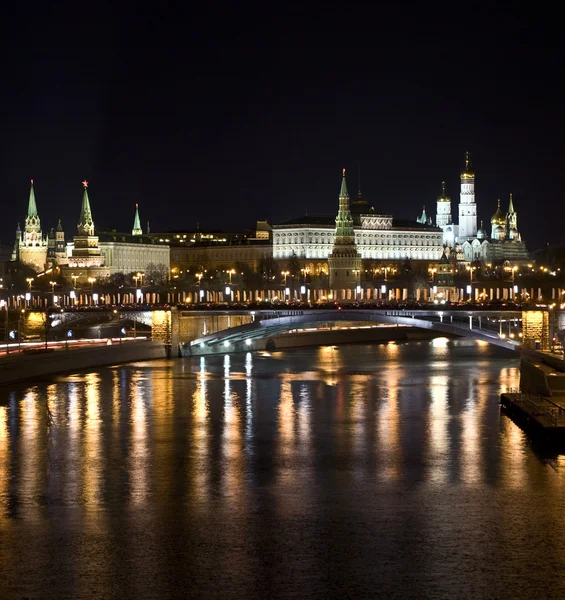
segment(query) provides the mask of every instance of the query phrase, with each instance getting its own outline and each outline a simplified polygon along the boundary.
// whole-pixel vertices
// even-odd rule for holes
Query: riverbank
[[[162,343],[143,340],[92,347],[83,347],[70,350],[62,349],[50,352],[41,352],[25,355],[21,354],[5,357],[0,360],[0,385],[6,385],[41,377],[128,362],[153,359],[166,357],[166,349]]]

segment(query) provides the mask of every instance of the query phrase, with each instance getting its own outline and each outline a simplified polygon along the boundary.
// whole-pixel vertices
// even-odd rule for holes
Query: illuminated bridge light
[[[251,343],[251,339],[246,339],[246,344],[247,346],[251,345],[252,341]]]
[[[229,341],[225,340],[227,341],[224,341],[224,345],[225,347],[229,346]]]

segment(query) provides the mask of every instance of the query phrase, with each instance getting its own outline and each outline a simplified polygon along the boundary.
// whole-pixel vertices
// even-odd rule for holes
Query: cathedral
[[[461,182],[458,224],[454,223],[451,214],[451,198],[447,195],[445,182],[442,182],[442,193],[437,197],[436,225],[443,230],[443,244],[450,249],[451,254],[455,253],[458,259],[466,262],[481,261],[486,263],[525,262],[529,260],[527,249],[518,230],[517,218],[511,193],[507,213],[502,212],[499,199],[497,210],[491,220],[491,234],[482,225],[477,229],[477,205],[475,199],[475,172],[472,167],[469,151],[465,153],[465,165],[460,175]],[[425,210],[419,222],[425,217]]]

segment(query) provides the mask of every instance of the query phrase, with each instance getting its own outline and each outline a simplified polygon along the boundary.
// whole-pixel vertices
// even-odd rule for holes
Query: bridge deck
[[[305,309],[306,310],[251,311],[255,319],[252,323],[230,328],[203,336],[191,342],[188,346],[192,354],[202,354],[221,351],[225,352],[248,348],[254,340],[279,335],[291,329],[295,329],[311,324],[318,324],[345,321],[367,322],[401,326],[417,327],[451,335],[470,337],[513,350],[519,347],[519,343],[499,335],[501,313],[490,311],[445,311],[431,310],[419,311],[361,309],[343,310]],[[506,321],[511,320],[517,323],[521,320],[521,313],[517,311],[507,311],[503,313]],[[474,318],[475,328],[472,327]]]

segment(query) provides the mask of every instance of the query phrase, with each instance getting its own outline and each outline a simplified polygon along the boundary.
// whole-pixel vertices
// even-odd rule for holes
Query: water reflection
[[[0,561],[10,567],[0,583],[0,597],[34,597],[20,582],[34,580],[49,598],[138,594],[172,598],[174,582],[180,580],[187,597],[194,588],[205,598],[227,589],[233,597],[263,597],[278,588],[298,597],[347,595],[340,581],[356,582],[360,597],[379,587],[393,597],[411,572],[419,584],[418,597],[439,597],[453,560],[480,587],[482,577],[499,597],[504,569],[491,576],[492,554],[507,557],[518,553],[536,559],[526,540],[546,536],[558,549],[565,522],[561,509],[565,478],[564,459],[539,460],[523,432],[498,410],[498,393],[508,387],[517,387],[517,362],[489,347],[438,342],[331,347],[268,355],[248,353],[122,366],[23,388],[0,408]],[[48,560],[33,560],[33,569],[13,556],[30,556],[29,545]],[[557,573],[565,568],[565,554],[550,553]],[[52,564],[64,566],[52,582]]]
[[[148,491],[148,463],[150,450],[148,446],[147,421],[146,389],[143,385],[140,376],[137,372],[131,379],[130,387],[131,407],[131,431],[132,441],[129,456],[130,463],[129,468],[131,483],[131,501],[137,505],[143,505],[147,499]]]
[[[429,409],[428,424],[429,450],[428,460],[429,468],[429,477],[430,483],[437,485],[444,484],[448,478],[449,454],[448,425],[449,421],[448,406],[448,394],[449,378],[446,373],[445,375],[432,375],[430,379],[430,387],[431,401]]]
[[[8,414],[8,406],[0,406],[0,531],[1,529],[3,520],[8,516],[8,509],[7,505],[8,493],[8,486],[10,478],[10,457],[11,455],[9,441]]]
[[[378,423],[377,451],[379,458],[380,468],[378,474],[379,478],[385,481],[395,480],[399,475],[402,458],[401,457],[402,450],[400,444],[400,413],[398,404],[399,400],[399,376],[401,371],[394,365],[385,370],[386,384],[380,391],[382,395],[377,419]],[[387,350],[391,347],[389,343]]]
[[[85,376],[84,392],[85,402],[84,436],[82,461],[83,489],[84,500],[88,508],[95,509],[99,504],[101,499],[102,469],[101,435],[100,431],[101,427],[99,377],[95,372]]]

